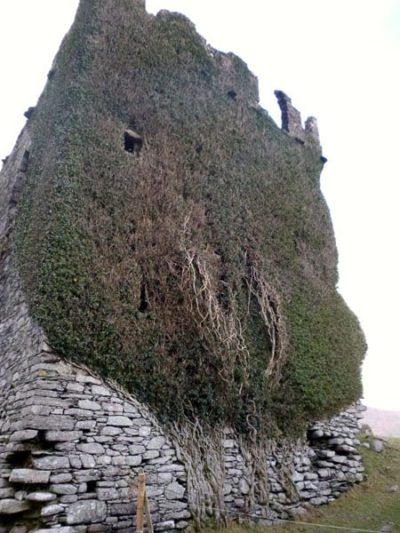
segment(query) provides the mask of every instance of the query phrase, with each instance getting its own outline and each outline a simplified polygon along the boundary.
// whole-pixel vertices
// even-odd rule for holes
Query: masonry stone
[[[82,436],[82,432],[80,431],[47,431],[45,437],[47,441],[52,442],[56,442],[77,441]]]
[[[41,516],[46,517],[55,515],[63,512],[65,508],[61,505],[53,504],[55,505],[48,505],[42,508],[41,511]]]
[[[35,430],[20,430],[22,431],[17,431],[10,436],[10,441],[24,441],[31,440],[37,437],[39,431]]]
[[[95,500],[86,500],[88,501],[76,502],[70,506],[67,512],[66,520],[68,525],[79,524],[90,524],[104,521],[107,515],[107,508],[105,503]]]
[[[26,495],[26,500],[31,501],[44,503],[45,502],[49,502],[55,499],[56,499],[56,495],[54,493],[46,492],[33,492]]]
[[[0,500],[0,515],[4,514],[5,515],[13,515],[21,513],[25,511],[29,510],[30,507],[28,502],[11,499]]]
[[[10,482],[14,483],[23,484],[47,484],[49,481],[51,471],[28,469],[14,469],[11,473],[10,478]]]
[[[34,468],[42,470],[52,470],[67,469],[70,467],[70,463],[68,457],[60,456],[46,456],[44,457],[34,458],[32,461]]]
[[[107,423],[109,426],[126,427],[132,426],[132,422],[128,417],[124,416],[110,416]]]

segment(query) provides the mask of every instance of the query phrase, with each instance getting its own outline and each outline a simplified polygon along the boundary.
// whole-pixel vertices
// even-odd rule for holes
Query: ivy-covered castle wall
[[[303,124],[289,97],[281,91],[276,92],[282,113],[282,130],[259,105],[257,81],[240,58],[211,48],[184,16],[161,11],[156,17],[147,14],[142,0],[81,0],[76,19],[52,66],[45,89],[0,174],[0,533],[46,530],[60,533],[132,530],[138,472],[145,471],[152,518],[158,530],[184,530],[190,523],[243,515],[260,520],[292,517],[306,506],[328,503],[362,479],[363,468],[357,451],[358,407],[352,407],[361,395],[360,365],[366,346],[358,321],[337,292],[337,254],[330,216],[319,186],[319,176],[325,162],[314,117]]]

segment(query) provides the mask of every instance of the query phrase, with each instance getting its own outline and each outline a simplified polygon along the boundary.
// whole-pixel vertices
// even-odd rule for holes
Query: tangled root
[[[288,339],[284,317],[281,308],[281,304],[279,296],[275,289],[265,279],[254,265],[249,266],[249,274],[246,280],[247,282],[249,294],[249,304],[251,296],[255,297],[258,303],[262,318],[267,328],[271,344],[271,352],[266,370],[266,375],[272,379],[272,385],[277,385],[281,377],[281,370],[287,358],[287,353]]]
[[[197,419],[194,423],[188,421],[170,426],[169,431],[177,449],[178,457],[185,465],[187,476],[187,486],[189,507],[196,524],[199,528],[211,517],[218,522],[226,523],[226,515],[224,499],[224,479],[223,430],[213,429],[205,430]]]
[[[226,381],[233,381],[233,373],[238,364],[241,366],[244,386],[248,383],[249,352],[244,338],[242,324],[237,311],[235,296],[230,285],[220,279],[221,269],[221,259],[209,246],[200,250],[190,245],[184,231],[181,243],[181,252],[184,258],[184,263],[181,273],[180,285],[183,292],[190,291],[193,296],[189,303],[189,310],[197,326],[198,330],[213,352],[219,354],[223,363],[223,367],[220,372],[221,378]],[[221,303],[221,295],[223,291],[227,297]]]

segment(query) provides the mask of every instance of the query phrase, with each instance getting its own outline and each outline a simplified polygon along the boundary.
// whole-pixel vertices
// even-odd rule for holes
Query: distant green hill
[[[329,212],[320,191],[321,153],[318,143],[296,139],[279,129],[258,103],[257,81],[238,57],[210,49],[184,16],[162,12],[155,17],[148,15],[139,0],[100,1],[82,0],[74,25],[61,46],[45,90],[28,123],[33,139],[27,172],[27,182],[17,221],[17,247],[20,269],[34,315],[45,330],[53,347],[65,357],[89,365],[104,376],[113,378],[150,405],[163,420],[198,419],[206,423],[230,424],[242,433],[299,433],[309,420],[330,415],[361,397],[360,365],[366,346],[358,321],[337,292],[337,254]]]

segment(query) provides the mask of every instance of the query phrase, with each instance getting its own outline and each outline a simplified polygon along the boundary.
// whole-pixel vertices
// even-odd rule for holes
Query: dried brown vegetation
[[[139,1],[82,0],[75,23],[56,59],[55,72],[42,95],[31,124],[33,143],[24,198],[18,213],[17,249],[22,273],[34,312],[55,348],[66,357],[88,364],[102,374],[115,379],[169,420],[200,419],[209,423],[229,423],[245,434],[300,431],[308,419],[330,413],[360,397],[359,367],[365,344],[357,321],[336,292],[336,250],[330,219],[318,182],[321,166],[319,146],[297,144],[257,107],[257,86],[254,78],[240,59],[210,50],[183,16],[163,13],[149,17]],[[143,140],[140,151],[125,151],[124,131],[132,128]],[[284,422],[290,416],[291,428]]]

